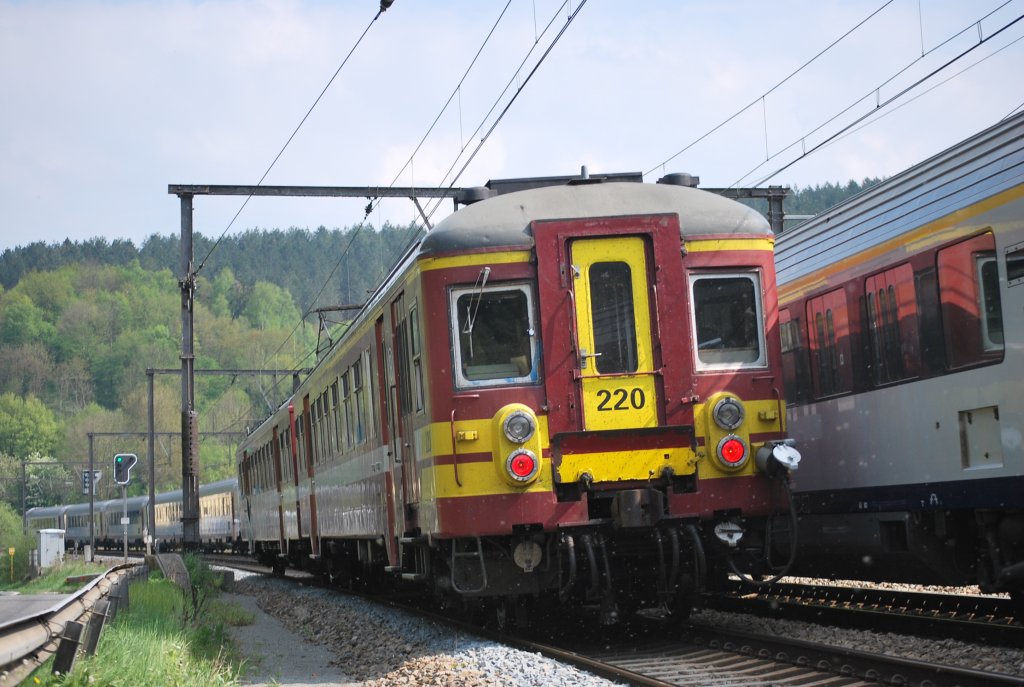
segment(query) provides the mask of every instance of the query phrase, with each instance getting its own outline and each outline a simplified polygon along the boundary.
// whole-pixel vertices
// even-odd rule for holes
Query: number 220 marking
[[[646,400],[644,391],[640,388],[633,388],[630,390],[623,388],[617,388],[610,390],[597,390],[596,394],[601,400],[597,407],[597,411],[611,411],[635,409],[639,410],[644,407]]]

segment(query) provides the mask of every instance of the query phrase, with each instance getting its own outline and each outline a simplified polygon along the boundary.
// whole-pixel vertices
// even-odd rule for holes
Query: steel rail
[[[1014,623],[1012,603],[1007,599],[981,596],[811,585],[782,584],[755,590],[738,585],[724,592],[705,594],[702,599],[702,607],[723,611],[755,614],[759,616],[791,620],[798,620],[856,629],[876,629],[883,626],[890,631],[929,637],[952,638],[1018,648],[1024,647],[1024,624]]]

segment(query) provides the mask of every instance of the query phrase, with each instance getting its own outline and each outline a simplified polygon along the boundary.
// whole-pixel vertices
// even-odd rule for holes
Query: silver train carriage
[[[154,535],[157,550],[180,550],[182,545],[182,490],[158,493],[154,502],[156,527],[149,527],[149,496],[137,496],[126,499],[96,500],[93,504],[93,535],[98,549],[120,550],[124,546],[125,526],[121,524],[126,504],[128,516],[127,535],[129,549],[141,550],[145,548],[145,535]],[[199,486],[200,520],[200,547],[206,551],[245,551],[249,540],[248,519],[239,510],[240,501],[237,478],[230,478]],[[60,506],[31,508],[25,513],[29,533],[37,533],[39,529],[54,527],[65,530],[65,546],[69,549],[81,549],[90,542],[89,502]]]
[[[801,469],[793,479],[799,508],[801,553],[796,568],[806,574],[943,584],[980,584],[983,590],[1008,592],[1021,602],[1024,575],[1024,114],[1015,115],[777,237],[776,250],[782,344],[790,432],[804,449],[824,458]]]

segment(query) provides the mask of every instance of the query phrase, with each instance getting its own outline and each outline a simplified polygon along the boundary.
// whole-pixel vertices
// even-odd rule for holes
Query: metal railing
[[[140,563],[130,563],[113,567],[87,584],[77,592],[40,611],[34,611],[19,617],[0,619],[0,685],[17,685],[51,656],[56,656],[55,669],[68,673],[79,652],[94,653],[105,620],[114,617],[119,609],[126,608],[128,603],[128,587],[130,580],[148,575],[148,567]]]

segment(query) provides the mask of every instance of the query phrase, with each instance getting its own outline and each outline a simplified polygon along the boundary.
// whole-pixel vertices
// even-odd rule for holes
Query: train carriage
[[[198,492],[200,513],[199,532],[202,549],[210,551],[233,551],[239,546],[241,537],[239,514],[237,510],[238,497],[237,478],[229,478],[200,485]]]
[[[180,550],[183,538],[182,511],[182,489],[169,492],[163,492],[156,495],[153,509],[155,524],[153,531],[157,551]]]
[[[801,518],[799,570],[807,574],[944,584],[980,583],[985,590],[1009,592],[1024,605],[1024,408],[1021,382],[1024,373],[1024,115],[1015,115],[777,238],[781,330],[791,432],[804,448],[823,458],[802,469],[794,481]]]
[[[144,546],[144,530],[148,531],[148,496],[136,496],[125,499],[117,498],[94,505],[94,509],[100,513],[101,530],[97,531],[96,538],[97,546],[112,549],[123,548],[126,535],[129,548],[141,550]],[[128,524],[121,524],[127,510]],[[88,514],[88,504],[84,504]]]
[[[660,605],[685,615],[695,589],[728,571],[767,573],[789,557],[787,476],[800,457],[785,436],[771,232],[761,215],[733,201],[683,185],[635,183],[631,180],[543,179],[492,182],[476,201],[445,219],[414,247],[289,401],[250,434],[238,451],[239,483],[252,522],[254,551],[269,562],[315,568],[342,580],[367,580],[381,574],[427,585],[442,598],[492,600],[502,614],[526,599],[554,597],[599,605],[604,622],[639,605]]]
[[[66,526],[65,512],[68,506],[59,506],[37,507],[29,508],[25,514],[26,531],[33,542],[39,542],[38,534],[41,529],[56,529],[65,530]],[[64,546],[68,546],[66,538]]]
[[[90,543],[90,504],[86,502],[67,506],[64,512],[65,530],[65,547],[74,550],[82,548]],[[97,501],[93,503],[92,530],[97,544],[103,540],[104,532],[104,520],[102,516],[102,506],[107,502],[103,501]]]

